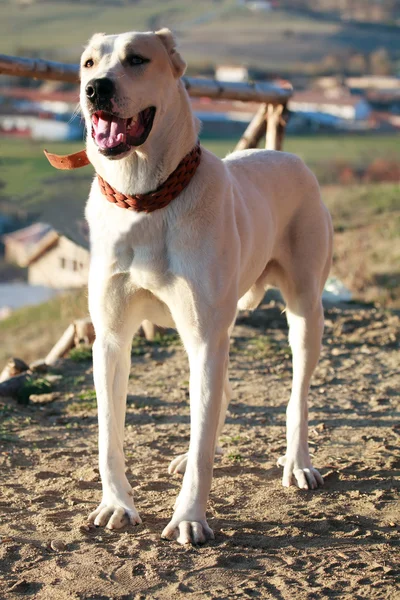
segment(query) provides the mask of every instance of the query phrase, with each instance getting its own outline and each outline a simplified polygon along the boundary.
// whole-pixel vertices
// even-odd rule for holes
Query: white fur
[[[94,373],[99,415],[99,459],[103,490],[102,504],[89,518],[96,524],[116,528],[140,521],[126,475],[123,450],[125,408],[132,337],[145,318],[163,326],[176,326],[187,352],[190,366],[191,439],[188,454],[172,461],[169,472],[186,472],[172,518],[162,536],[183,543],[201,543],[214,536],[206,521],[206,506],[211,484],[216,441],[223,425],[230,396],[227,370],[230,334],[238,308],[254,308],[262,300],[267,284],[279,287],[286,301],[293,360],[293,388],[287,412],[287,453],[279,462],[284,465],[283,484],[309,489],[324,483],[310,460],[307,438],[307,397],[310,379],[319,356],[323,324],[321,294],[331,263],[332,228],[329,214],[322,203],[316,179],[298,157],[287,153],[258,150],[235,152],[222,161],[204,148],[200,165],[188,187],[169,206],[148,215],[124,210],[106,201],[94,179],[86,210],[91,236],[91,264],[89,282],[89,306],[96,333],[94,348]],[[82,64],[90,57],[96,62],[91,69],[82,68],[81,104],[88,128],[87,153],[97,172],[117,190],[129,194],[152,191],[162,183],[197,142],[198,124],[192,113],[188,96],[179,78],[185,68],[169,31],[158,33],[133,33],[114,36],[95,35],[83,55]],[[113,105],[120,116],[128,118],[151,105],[157,108],[153,129],[145,143],[117,161],[100,155],[90,133],[91,124],[84,89],[89,79],[108,76],[118,87]],[[127,45],[152,61],[140,68],[124,66],[122,59]]]

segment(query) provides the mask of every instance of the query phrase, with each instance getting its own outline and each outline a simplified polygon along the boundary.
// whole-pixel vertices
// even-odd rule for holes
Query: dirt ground
[[[90,360],[65,360],[52,378],[53,392],[33,397],[26,407],[6,400],[0,406],[1,476],[0,503],[0,598],[5,600],[26,597],[44,600],[182,598],[267,598],[285,600],[333,598],[393,600],[400,597],[398,539],[400,520],[396,478],[399,473],[399,371],[399,315],[370,308],[327,309],[324,348],[310,394],[310,443],[315,463],[325,478],[325,488],[311,492],[282,488],[276,460],[285,449],[285,409],[290,389],[291,361],[286,339],[286,323],[279,304],[275,302],[239,319],[232,346],[231,373],[234,395],[223,437],[224,455],[217,458],[207,518],[216,538],[206,546],[188,548],[160,540],[160,533],[170,517],[181,477],[167,475],[169,460],[186,449],[189,440],[188,369],[183,349],[169,336],[157,344],[135,344],[133,351],[126,426],[127,470],[135,491],[135,501],[144,524],[118,532],[84,527],[86,517],[100,501],[101,489],[97,467],[97,421]]]

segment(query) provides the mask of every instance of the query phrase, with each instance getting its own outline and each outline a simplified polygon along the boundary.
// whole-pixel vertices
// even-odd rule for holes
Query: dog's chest
[[[111,255],[113,273],[129,273],[132,284],[135,288],[141,288],[156,292],[167,283],[170,275],[169,268],[168,250],[163,229],[148,227],[144,223],[140,225],[134,224],[124,233],[117,235],[111,248]]]

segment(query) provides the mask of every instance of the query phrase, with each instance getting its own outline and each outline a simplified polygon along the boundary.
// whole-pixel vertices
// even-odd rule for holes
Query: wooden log
[[[241,138],[237,144],[234,150],[242,150],[252,148],[257,148],[260,138],[265,134],[266,128],[266,117],[268,108],[268,104],[261,104],[256,114],[248,126],[246,130]]]
[[[156,333],[161,333],[163,330],[163,328],[158,326],[147,320],[146,320],[142,322],[141,326],[141,330],[140,334],[148,341],[154,341]]]
[[[0,375],[0,383],[5,381],[28,370],[29,366],[22,360],[18,358],[10,358]]]
[[[213,79],[182,77],[182,82],[191,97],[206,97],[216,99],[226,99],[257,102],[263,102],[269,104],[285,104],[292,95],[293,90],[290,84],[282,81],[278,83],[270,82],[224,82]],[[15,76],[22,76],[37,79],[65,81],[79,83],[79,66],[75,64],[67,64],[44,60],[17,57],[0,54],[0,74]]]
[[[65,331],[63,335],[53,347],[46,357],[44,362],[48,365],[53,365],[58,359],[65,355],[70,349],[74,347],[75,325],[72,323]]]
[[[283,85],[272,82],[226,82],[210,79],[182,77],[186,89],[191,97],[206,97],[214,99],[226,99],[244,101],[259,102],[276,105],[286,103],[292,95],[293,89],[291,85]]]
[[[289,119],[289,111],[286,104],[285,106],[284,104],[282,113],[280,118],[279,121],[277,132],[277,147],[276,149],[280,151],[283,149],[283,144],[286,128],[287,123]]]
[[[266,141],[265,149],[272,150],[278,150],[278,128],[284,106],[282,105],[274,106],[273,104],[269,104],[267,114]]]
[[[0,54],[0,74],[24,77],[28,77],[36,79],[54,80],[58,81],[79,82],[79,67],[75,64],[68,64],[38,59],[33,59],[10,56]]]

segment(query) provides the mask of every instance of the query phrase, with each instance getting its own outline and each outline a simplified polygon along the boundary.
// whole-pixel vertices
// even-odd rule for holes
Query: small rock
[[[349,532],[348,532],[341,534],[345,537],[355,537],[359,536],[362,532],[360,528],[355,528],[355,529]]]
[[[64,551],[66,548],[66,544],[61,540],[52,540],[50,543],[50,548],[55,551]]]
[[[344,353],[340,348],[338,348],[334,347],[333,349],[332,347],[331,354],[334,356],[339,356]]]
[[[49,392],[51,393],[39,394],[31,394],[30,397],[30,401],[35,404],[39,404],[42,405],[51,403],[58,399],[60,397],[60,393],[56,392]]]
[[[62,375],[50,374],[46,376],[46,380],[50,382],[51,383],[56,383],[62,380],[63,376]]]

